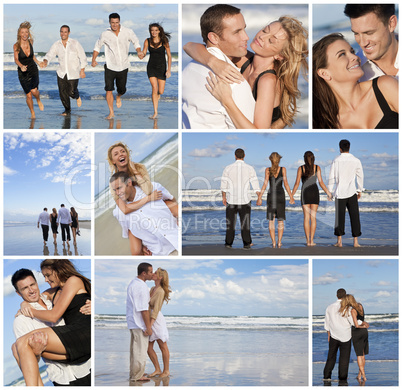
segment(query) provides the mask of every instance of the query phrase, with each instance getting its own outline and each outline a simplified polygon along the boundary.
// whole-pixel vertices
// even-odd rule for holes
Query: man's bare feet
[[[152,373],[147,375],[148,378],[150,378],[154,377],[158,375],[161,375],[162,373],[162,371],[158,370],[156,370]]]
[[[361,246],[358,242],[358,240],[356,236],[354,239],[354,247],[360,247]]]
[[[29,119],[36,119],[36,116],[34,112],[32,110],[31,114],[31,118]]]
[[[159,378],[162,378],[170,376],[170,372],[169,371],[166,371],[162,372],[159,376]]]
[[[144,376],[140,378],[134,381],[149,381],[150,379],[148,377]]]
[[[37,101],[39,109],[42,111],[44,110],[44,106],[42,102],[39,100]]]
[[[309,246],[316,246],[316,243],[312,242],[310,242]]]
[[[123,105],[122,104],[121,98],[118,94],[116,97],[116,107],[119,108]]]
[[[80,107],[81,107],[82,103],[82,101],[80,97],[77,99],[77,106]]]
[[[338,243],[334,244],[335,247],[342,247],[342,243],[336,242]]]

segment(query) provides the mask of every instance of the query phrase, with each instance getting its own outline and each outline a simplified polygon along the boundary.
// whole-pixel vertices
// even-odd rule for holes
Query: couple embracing
[[[147,381],[154,377],[164,378],[169,376],[169,363],[170,355],[167,343],[169,339],[169,335],[165,319],[161,311],[162,306],[164,302],[168,303],[171,290],[169,284],[169,278],[166,270],[159,268],[154,272],[151,264],[147,263],[140,263],[137,268],[137,277],[130,282],[127,290],[126,313],[127,325],[130,331],[131,336],[130,347],[130,381]],[[162,353],[163,365],[163,371],[161,371],[157,356],[153,347],[156,340]],[[149,375],[145,374],[145,370],[147,353],[155,368],[155,371]],[[149,290],[145,282],[152,280],[155,282],[155,286]]]
[[[296,101],[300,94],[297,83],[299,73],[301,69],[307,70],[307,31],[295,17],[283,16],[261,29],[255,37],[250,46],[254,53],[247,50],[248,37],[245,30],[246,24],[240,9],[226,4],[218,4],[207,8],[200,20],[201,34],[206,47],[196,43],[187,43],[184,48],[187,54],[194,59],[183,71],[182,79],[183,91],[183,127],[189,129],[203,128],[220,129],[256,129],[281,128],[292,125],[296,111]]]

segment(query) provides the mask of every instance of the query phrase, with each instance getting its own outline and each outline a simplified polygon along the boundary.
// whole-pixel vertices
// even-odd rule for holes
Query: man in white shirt
[[[235,162],[224,169],[221,180],[222,201],[226,208],[226,230],[225,247],[231,248],[234,240],[237,212],[240,217],[241,232],[244,249],[250,249],[252,244],[250,229],[251,205],[250,184],[258,196],[260,189],[258,179],[254,168],[244,162],[245,152],[241,148],[235,150]]]
[[[87,58],[84,50],[78,41],[70,38],[70,28],[67,24],[60,27],[60,35],[61,39],[53,44],[40,65],[44,69],[53,58],[58,57],[59,65],[57,69],[57,80],[60,98],[65,110],[62,114],[65,116],[71,114],[71,109],[70,98],[75,99],[79,108],[82,104],[82,101],[79,94],[78,87],[79,78],[85,78],[85,68],[87,65]]]
[[[178,245],[178,231],[177,221],[173,216],[170,210],[166,205],[164,200],[174,200],[174,197],[161,184],[152,182],[153,190],[159,191],[161,197],[156,200],[146,202],[142,207],[125,215],[117,205],[113,213],[121,225],[123,238],[130,238],[130,247],[132,255],[143,255],[142,245],[145,245],[153,255],[177,255]],[[153,195],[146,195],[141,188],[134,183],[127,172],[116,172],[111,178],[110,183],[111,187],[118,197],[127,203],[137,202],[146,197],[151,200]]]
[[[351,143],[347,140],[341,140],[339,146],[341,154],[335,158],[331,165],[329,177],[328,188],[335,199],[335,228],[334,233],[338,238],[335,246],[342,247],[342,237],[345,233],[345,221],[346,207],[349,213],[352,235],[354,238],[354,247],[359,247],[358,238],[361,234],[361,230],[358,201],[364,189],[363,184],[364,176],[361,162],[349,152]]]
[[[356,4],[346,4],[344,11],[345,15],[350,18],[351,28],[357,42],[363,51],[362,60],[362,68],[364,75],[359,81],[370,80],[383,75],[390,75],[399,78],[398,41],[396,37],[395,30],[397,26],[397,17],[395,14],[395,4]]]
[[[337,301],[327,307],[325,317],[324,327],[327,332],[329,345],[327,360],[324,369],[324,381],[330,381],[331,379],[332,371],[335,365],[338,349],[340,350],[340,353],[338,365],[338,375],[340,383],[346,384],[348,375],[349,363],[351,348],[351,336],[352,338],[351,328],[353,321],[349,310],[344,317],[340,312],[341,302],[346,295],[346,291],[342,288],[337,290]]]
[[[54,385],[71,386],[91,386],[91,358],[83,363],[75,365],[69,365],[55,361],[43,358],[47,367],[46,371],[49,378]],[[21,296],[23,300],[29,303],[34,309],[41,310],[48,310],[52,309],[52,302],[48,300],[45,296],[40,294],[39,287],[32,271],[27,269],[19,269],[12,276],[11,281],[17,294]],[[47,344],[47,340],[42,337],[43,333],[40,333],[40,329],[49,327],[64,325],[64,320],[60,319],[57,323],[52,323],[44,322],[34,318],[27,317],[23,315],[18,315],[14,320],[13,329],[16,339],[34,330],[38,330],[38,333],[33,335],[29,342],[35,354],[39,359]],[[90,311],[90,301],[87,305]]]
[[[110,28],[103,32],[95,45],[92,58],[92,68],[97,65],[96,59],[103,45],[105,45],[105,84],[106,98],[109,110],[109,114],[106,119],[112,119],[114,116],[113,104],[114,100],[113,93],[115,81],[116,83],[117,92],[116,99],[116,107],[121,108],[121,97],[126,91],[126,86],[128,70],[130,65],[128,55],[131,42],[134,46],[140,59],[144,58],[139,41],[134,31],[121,25],[120,22],[120,16],[116,13],[111,13],[109,17]]]
[[[43,238],[44,242],[44,245],[46,245],[48,240],[49,227],[49,223],[50,217],[47,211],[47,208],[44,208],[42,212],[39,215],[37,225],[37,226],[39,230],[39,225],[41,225]]]
[[[127,290],[126,315],[127,325],[131,335],[130,348],[130,372],[129,377],[130,381],[145,381],[150,379],[144,375],[147,358],[147,353],[149,337],[152,333],[149,310],[150,293],[145,281],[152,280],[153,274],[152,264],[146,263],[140,263],[137,268],[137,277],[130,282]]]
[[[234,125],[222,104],[209,93],[205,86],[208,73],[212,70],[197,62],[191,61],[183,71],[182,78],[183,116],[183,128],[190,129],[235,129]],[[245,31],[246,24],[239,8],[226,4],[219,4],[209,7],[203,14],[200,21],[202,36],[208,50],[211,54],[236,68],[232,61],[247,54],[247,45],[248,37]],[[235,83],[231,84],[233,100],[246,118],[253,122],[255,103],[250,86],[244,79],[241,83]]]
[[[70,227],[72,223],[72,220],[70,212],[68,209],[66,209],[64,204],[61,204],[61,207],[58,212],[57,223],[59,223],[61,227],[62,235],[63,246],[65,246],[65,242],[67,238],[67,245],[70,246],[69,241],[71,240],[70,231]]]

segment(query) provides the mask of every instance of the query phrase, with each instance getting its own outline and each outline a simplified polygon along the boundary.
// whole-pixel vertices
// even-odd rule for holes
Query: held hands
[[[39,67],[42,69],[47,67],[47,61],[43,61],[39,62]]]
[[[143,332],[145,336],[151,336],[152,334],[152,330],[151,328],[147,328],[146,331]]]
[[[230,84],[235,83],[241,83],[244,79],[240,72],[235,68],[231,65],[214,57],[210,59],[213,61],[210,63],[210,67],[215,74],[223,81]]]
[[[261,206],[262,204],[262,198],[263,197],[259,196],[256,203],[257,206]]]
[[[138,52],[137,54],[139,59],[142,60],[145,56],[146,55],[142,52]]]
[[[209,77],[206,78],[207,80],[206,88],[217,100],[223,104],[225,102],[232,98],[232,91],[230,85],[226,82],[221,79],[216,77],[212,72],[209,72]]]
[[[80,308],[80,312],[85,315],[91,315],[91,300],[87,299],[85,305]]]
[[[20,308],[21,314],[27,317],[34,318],[32,311],[32,307],[31,306],[28,302],[24,301],[23,301],[20,306]]]
[[[295,204],[295,201],[293,196],[290,196],[290,200],[289,203],[293,205]]]

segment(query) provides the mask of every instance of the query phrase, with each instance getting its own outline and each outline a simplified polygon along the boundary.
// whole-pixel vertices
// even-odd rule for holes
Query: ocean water
[[[165,316],[170,337],[168,343],[170,354],[170,377],[168,382],[162,385],[183,386],[270,386],[276,385],[306,386],[308,382],[308,319],[295,317],[252,317],[190,316]],[[129,335],[124,315],[95,315],[95,385],[100,386],[128,386],[129,351]],[[152,364],[147,361],[146,373],[152,371]],[[159,383],[152,381],[143,385],[155,386]],[[155,348],[161,362],[159,348]]]
[[[62,246],[61,228],[59,228],[59,233],[57,237],[57,247],[53,243],[53,236],[50,229],[47,246],[43,246],[42,230],[37,228],[37,224],[30,222],[20,222],[4,221],[4,254],[11,256],[17,255],[40,256],[76,256],[91,255],[91,229],[80,227],[80,236],[77,236],[77,246],[73,245],[71,229],[70,230],[71,239],[70,244],[70,248]]]
[[[225,208],[222,203],[221,190],[183,190],[182,196],[183,240],[183,245],[219,244],[224,241],[226,228],[225,215]],[[383,190],[373,191],[367,190],[359,204],[362,229],[361,243],[365,245],[378,245],[379,241],[383,245],[398,245],[398,219],[398,190]],[[303,213],[300,201],[300,189],[295,195],[296,205],[290,205],[287,201],[285,228],[283,240],[284,246],[291,244],[305,244],[305,238],[303,226]],[[334,239],[333,233],[335,217],[335,203],[327,201],[325,193],[320,190],[320,204],[317,215],[317,228],[315,240],[319,244]],[[256,206],[257,195],[250,191],[252,197],[251,228],[252,237],[255,244],[266,246],[271,244],[266,217],[266,207],[265,196],[262,206]],[[238,220],[237,233],[234,246],[243,246],[240,237],[240,224]],[[345,238],[350,237],[349,217],[346,217]]]
[[[376,376],[380,376],[379,372],[381,369],[382,365],[397,364],[399,357],[399,314],[387,313],[385,314],[365,314],[365,320],[370,325],[368,330],[369,338],[369,353],[366,357],[366,363],[368,364],[367,373],[374,381]],[[313,376],[319,380],[321,385],[323,365],[326,361],[328,350],[328,344],[327,333],[324,329],[324,316],[313,316],[313,350],[312,354],[313,360]],[[350,356],[349,380],[356,370],[357,373],[357,359],[352,345],[351,358]],[[398,373],[397,371],[392,374],[393,381],[397,383]],[[369,376],[367,383],[380,385],[381,383],[371,381]],[[337,377],[337,367],[335,373],[333,376]],[[377,373],[374,367],[378,367]]]
[[[168,140],[144,159],[139,162],[145,165],[150,174],[151,180],[163,170],[176,165],[176,162],[178,158],[178,137],[176,133]],[[108,184],[96,192],[95,197],[95,218],[98,217],[116,204],[110,193],[109,185]],[[176,184],[175,185],[165,187],[177,198],[177,189],[175,188]]]
[[[99,65],[95,68],[91,68],[92,53],[86,53],[89,65],[85,68],[86,78],[79,81],[78,88],[84,105],[78,110],[72,100],[72,115],[79,115],[81,119],[70,124],[79,128],[103,128],[108,125],[107,122],[101,126],[97,118],[106,116],[108,111],[105,99],[104,82],[104,67],[105,59],[103,53],[99,55],[97,61]],[[129,56],[130,65],[127,83],[127,91],[123,98],[122,110],[132,111],[132,115],[136,114],[136,118],[123,118],[121,128],[146,128],[152,127],[152,122],[146,117],[147,127],[138,118],[144,110],[144,116],[149,114],[148,109],[152,111],[151,88],[146,71],[149,54],[141,61],[132,52]],[[5,109],[4,114],[4,128],[15,128],[15,121],[20,120],[20,116],[29,117],[29,109],[20,105],[25,103],[25,95],[19,82],[17,72],[17,68],[13,58],[13,53],[8,52],[3,55],[4,78],[3,93]],[[52,61],[46,69],[39,69],[40,84],[39,89],[45,108],[44,114],[37,111],[37,119],[46,114],[51,115],[58,115],[64,110],[60,101],[58,92],[56,70],[59,63]],[[160,112],[173,121],[173,123],[167,122],[164,128],[177,128],[178,78],[178,53],[172,53],[172,75],[166,82],[164,93],[161,97]],[[14,102],[18,108],[23,111],[15,117]],[[44,57],[45,53],[34,53],[39,61]],[[49,127],[46,121],[45,128]],[[116,110],[116,118],[119,111]],[[163,120],[158,121],[163,124]]]

